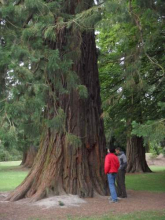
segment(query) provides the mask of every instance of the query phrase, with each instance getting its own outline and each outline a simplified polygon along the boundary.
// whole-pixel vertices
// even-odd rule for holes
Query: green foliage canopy
[[[164,110],[160,107],[164,105],[164,93],[165,89],[164,85],[164,50],[163,45],[164,37],[163,33],[164,25],[163,9],[165,5],[163,1],[115,1],[106,1],[103,17],[98,27],[97,44],[99,48],[99,64],[101,87],[105,121],[105,128],[107,133],[107,137],[115,136],[119,143],[124,146],[126,145],[126,137],[132,134],[149,138],[151,140],[151,135],[156,140],[160,142],[164,137],[165,126],[164,123]],[[152,124],[153,121],[152,132],[146,134],[143,128]],[[163,135],[157,135],[159,134],[161,129]],[[139,125],[137,130],[135,122]],[[134,122],[133,126],[132,128],[132,122]]]

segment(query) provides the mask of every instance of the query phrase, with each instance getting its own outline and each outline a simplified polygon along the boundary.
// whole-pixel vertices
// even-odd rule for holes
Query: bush
[[[160,145],[155,144],[151,143],[153,144],[150,144],[150,153],[151,153],[156,156],[160,154],[161,154],[165,155],[165,147],[161,147]]]
[[[22,158],[22,153],[16,149],[13,149],[9,151],[3,148],[5,147],[1,146],[0,149],[0,161],[14,161],[21,160]]]

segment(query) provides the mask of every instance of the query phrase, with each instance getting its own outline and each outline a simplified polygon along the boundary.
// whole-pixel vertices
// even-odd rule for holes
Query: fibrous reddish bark
[[[30,146],[27,150],[28,151],[23,152],[23,157],[21,165],[28,168],[31,168],[34,162],[35,156],[36,158],[37,151],[34,146]]]
[[[143,145],[143,139],[141,137],[133,136],[134,137],[129,137],[127,140],[127,172],[131,173],[138,172],[151,172],[151,171],[148,166],[145,157],[145,147]]]

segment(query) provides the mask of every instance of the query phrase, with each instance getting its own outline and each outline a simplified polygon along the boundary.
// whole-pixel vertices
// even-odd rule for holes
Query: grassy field
[[[134,174],[127,174],[126,177],[126,183],[127,189],[138,190],[146,191],[159,192],[165,192],[165,167],[151,166],[153,167],[150,167],[152,171],[155,171],[152,173]]]
[[[12,190],[18,186],[27,175],[28,173],[28,171],[25,171],[21,170],[19,166],[21,161],[13,161],[11,162],[0,162],[0,191],[8,191]]]
[[[158,211],[160,212],[155,211],[145,212],[137,212],[129,214],[117,215],[114,216],[113,214],[106,215],[101,217],[96,217],[76,218],[68,217],[68,219],[66,220],[164,220],[165,218],[165,210],[163,211]],[[29,218],[29,220],[47,220],[44,218]]]
[[[165,209],[164,211],[160,211],[158,212],[154,211],[146,212],[137,212],[129,214],[117,215],[114,216],[113,214],[106,215],[101,217],[95,218],[97,217],[91,218],[92,217],[86,218],[77,218],[75,219],[74,217],[74,220],[164,220],[165,218]],[[68,220],[73,220],[72,218],[68,218]],[[38,219],[31,219],[34,220],[40,220]]]
[[[165,166],[150,166],[150,169],[154,172],[156,172],[165,171]]]
[[[18,168],[19,164],[20,166],[21,161],[9,161],[5,162],[0,162],[0,172],[3,171],[12,170],[10,169]]]
[[[154,173],[134,174],[127,174],[126,177],[126,183],[127,189],[136,190],[140,190],[156,192],[165,192],[165,166],[152,166],[150,167],[153,172]],[[9,162],[0,162],[0,191],[8,191],[12,190],[21,183],[26,176],[27,176],[28,172],[27,170],[21,170],[19,164],[20,166],[21,161],[13,161]]]

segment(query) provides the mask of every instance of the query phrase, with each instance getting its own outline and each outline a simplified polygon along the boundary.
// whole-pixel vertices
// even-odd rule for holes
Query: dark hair
[[[121,151],[121,148],[120,147],[116,147],[115,149]]]
[[[110,153],[115,153],[115,148],[110,148]]]

